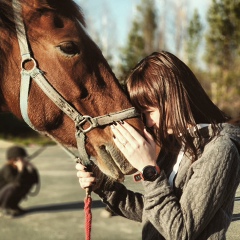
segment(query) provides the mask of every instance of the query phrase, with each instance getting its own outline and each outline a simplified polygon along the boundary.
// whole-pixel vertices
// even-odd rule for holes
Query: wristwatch
[[[143,180],[148,181],[153,181],[159,176],[160,172],[160,168],[157,166],[153,166],[149,165],[145,167],[144,167],[142,171],[142,176]]]
[[[143,180],[146,181],[153,181],[159,176],[160,172],[160,168],[157,166],[147,165],[149,166],[144,167],[141,174],[141,172],[140,172],[133,175],[133,178],[135,182],[139,182]]]

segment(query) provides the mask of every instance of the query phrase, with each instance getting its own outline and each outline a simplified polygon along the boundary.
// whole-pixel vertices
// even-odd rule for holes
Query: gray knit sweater
[[[110,208],[117,214],[132,220],[142,222],[142,239],[147,240],[160,240],[164,239],[171,240],[189,239],[208,240],[221,240],[226,239],[226,232],[231,221],[235,194],[237,188],[240,180],[240,157],[239,153],[240,139],[240,128],[236,126],[228,124],[222,124],[222,129],[219,135],[208,141],[212,134],[211,126],[200,132],[206,141],[203,150],[196,161],[191,164],[191,159],[185,155],[182,160],[177,174],[175,180],[173,189],[169,184],[168,177],[176,158],[172,161],[173,157],[165,155],[160,160],[161,174],[154,182],[143,181],[143,187],[145,192],[144,195],[127,190],[125,186],[119,183],[103,184],[95,191]],[[169,160],[172,164],[163,165]]]

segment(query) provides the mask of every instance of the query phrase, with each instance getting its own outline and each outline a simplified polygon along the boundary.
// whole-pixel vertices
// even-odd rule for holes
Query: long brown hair
[[[198,148],[193,143],[193,139],[187,129],[189,125],[194,126],[200,123],[210,123],[217,134],[217,123],[222,123],[228,121],[230,118],[217,107],[210,99],[191,70],[179,59],[171,53],[164,51],[160,52],[155,52],[145,58],[140,62],[136,66],[131,72],[127,80],[128,93],[133,104],[139,111],[142,111],[149,106],[158,108],[160,113],[159,128],[157,132],[152,132],[155,139],[163,149],[173,151],[173,139],[177,140],[180,145],[184,144],[187,151],[193,156],[193,160],[196,160]],[[171,125],[174,138],[170,138],[167,132],[167,120]],[[197,129],[196,133],[200,139],[201,137]]]

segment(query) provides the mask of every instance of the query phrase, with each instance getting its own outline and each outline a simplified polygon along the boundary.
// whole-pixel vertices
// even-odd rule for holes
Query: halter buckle
[[[86,133],[92,130],[92,129],[96,127],[96,123],[92,117],[87,115],[84,115],[84,117],[83,115],[81,119],[83,120],[78,121],[76,125],[77,130],[83,133]],[[91,125],[88,128],[84,129],[83,126],[85,123],[89,123]]]

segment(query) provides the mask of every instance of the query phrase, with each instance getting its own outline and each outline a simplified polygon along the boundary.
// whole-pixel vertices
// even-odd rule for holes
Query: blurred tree
[[[157,7],[157,29],[158,27],[157,33],[156,40],[158,44],[158,50],[160,49],[167,50],[173,53],[182,59],[184,58],[184,45],[186,38],[186,31],[188,23],[188,16],[190,12],[191,8],[189,5],[190,0],[154,0]]]
[[[236,59],[239,55],[239,49],[240,31],[239,27],[240,23],[240,0],[212,0],[212,3],[209,9],[208,14],[207,20],[209,24],[209,28],[208,32],[206,36],[206,62],[212,66],[212,71],[219,70],[224,71],[229,70],[233,67]]]
[[[138,6],[139,13],[142,15],[141,23],[143,35],[144,43],[144,54],[147,55],[151,53],[151,52],[155,50],[155,39],[157,27],[156,20],[156,8],[154,2],[154,0],[142,0],[142,4]]]
[[[114,69],[115,65],[114,64],[114,52],[115,52],[117,48],[115,43],[116,43],[117,36],[116,27],[116,23],[113,15],[109,6],[106,1],[102,1],[94,4],[98,9],[99,7],[100,17],[90,13],[88,13],[88,6],[89,2],[86,0],[82,0],[80,1],[76,1],[81,7],[84,11],[84,15],[86,19],[87,26],[86,28],[87,32],[89,32],[91,37],[101,50],[104,56],[108,62],[111,68]]]
[[[157,18],[158,19],[157,21],[156,40],[156,45],[159,50],[162,49],[167,49],[167,43],[166,39],[167,35],[168,19],[169,10],[168,12],[169,6],[169,0],[155,0],[156,5],[159,6],[158,9],[159,12]]]
[[[144,57],[157,49],[156,36],[155,38],[157,28],[156,19],[156,10],[154,0],[142,0],[139,6],[137,6],[137,14],[132,24],[131,30],[128,35],[126,46],[120,49],[120,57],[122,62],[118,65],[119,71],[119,75],[120,83],[124,84],[126,76],[129,72],[137,63],[140,60]]]
[[[130,32],[129,33],[126,46],[119,51],[121,51],[120,56],[122,62],[119,66],[119,80],[121,84],[124,84],[125,79],[130,70],[131,69],[135,66],[138,61],[142,59],[144,55],[144,50],[143,52],[144,46],[144,40],[142,34],[141,35],[140,25],[135,19],[132,24],[132,27]]]
[[[188,0],[180,0],[176,1],[172,0],[171,3],[172,14],[174,18],[171,25],[172,38],[174,41],[173,45],[175,49],[174,50],[175,55],[179,57],[181,57],[183,50],[185,38],[187,26],[187,17],[188,13],[187,8],[188,4]]]
[[[207,19],[209,25],[209,29],[206,36],[206,50],[205,59],[209,69],[208,70],[211,74],[211,85],[213,101],[230,114],[234,116],[240,113],[235,109],[240,109],[240,86],[239,80],[240,74],[238,70],[238,66],[240,62],[240,44],[239,46],[240,38],[240,0],[212,0],[212,2],[208,12]]]
[[[187,29],[187,33],[185,45],[186,45],[187,63],[190,67],[195,68],[196,68],[198,52],[199,48],[202,38],[203,25],[201,23],[199,14],[197,10],[198,9],[195,9],[193,15],[192,20],[191,18]]]

